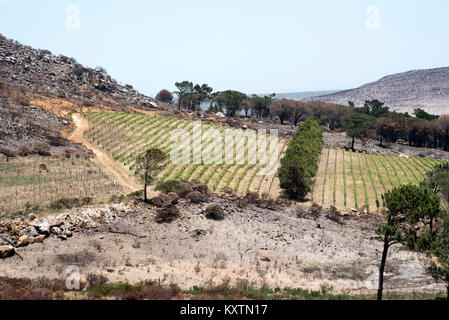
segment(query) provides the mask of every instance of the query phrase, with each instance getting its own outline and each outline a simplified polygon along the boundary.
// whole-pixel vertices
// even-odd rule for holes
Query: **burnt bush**
[[[64,197],[60,199],[55,201],[54,201],[50,204],[50,208],[53,209],[71,209],[75,207],[80,207],[82,203],[84,202],[79,200],[81,199],[75,198],[66,198]]]
[[[225,218],[225,214],[224,211],[219,205],[215,204],[213,205],[211,205],[205,209],[204,213],[206,218],[213,220],[218,220],[216,221],[222,220]]]
[[[48,143],[52,146],[66,146],[67,144],[67,140],[66,140],[58,134],[57,134],[50,132],[46,135],[46,136]]]
[[[35,144],[34,148],[34,152],[40,155],[40,156],[44,156],[46,157],[51,156],[50,150],[50,146],[47,143],[43,142],[39,142]]]
[[[93,202],[93,198],[89,197],[83,197],[81,200],[81,204],[84,205],[88,205],[92,203]]]
[[[23,157],[33,154],[33,151],[31,150],[26,146],[21,146],[18,154]]]
[[[150,203],[154,206],[160,208],[164,208],[170,206],[176,205],[178,202],[178,196],[176,193],[170,192],[172,193],[166,194],[163,193],[158,196],[151,199],[150,198]]]
[[[327,210],[326,217],[327,218],[339,224],[344,224],[342,221],[342,216],[339,212],[337,208],[335,206],[331,206],[329,210]]]
[[[170,223],[174,221],[178,218],[180,217],[180,213],[179,209],[176,206],[172,205],[174,206],[170,206],[163,208],[159,209],[156,215],[156,222],[161,223]]]
[[[89,273],[86,277],[87,283],[88,281],[89,286],[97,286],[106,284],[108,281],[107,277],[101,274]]]
[[[319,205],[315,203],[313,203],[310,209],[310,215],[314,218],[318,218],[321,214],[323,210],[323,208]]]
[[[127,283],[122,283],[106,284],[88,287],[88,296],[95,298],[111,297],[122,300],[168,300],[176,298],[181,294],[181,290],[176,285],[164,286],[157,282],[148,280],[149,281],[140,282],[135,285],[131,285]]]
[[[13,157],[17,156],[17,153],[10,149],[6,147],[2,146],[0,146],[0,153],[4,154],[5,156],[9,158],[9,157]]]
[[[190,185],[193,190],[196,191],[206,194],[209,192],[207,185],[204,184],[198,180],[193,180],[189,182]]]
[[[190,200],[194,203],[205,202],[208,194],[209,194],[208,187],[197,180],[187,181],[175,180],[171,180],[157,185],[156,190],[160,191],[166,194],[172,193],[176,193],[179,198],[185,198]]]
[[[64,299],[64,292],[70,291],[66,288],[65,280],[51,280],[45,277],[38,278],[33,280],[26,278],[14,278],[0,277],[0,300],[41,300]],[[85,288],[85,282],[80,282],[80,289]]]
[[[155,96],[156,100],[166,103],[171,103],[173,100],[173,96],[171,92],[165,89],[163,89]]]
[[[208,195],[204,193],[202,193],[198,191],[194,191],[189,193],[188,193],[186,197],[190,202],[194,204],[198,204],[203,202],[207,202],[208,200]]]
[[[259,200],[259,194],[256,192],[247,192],[246,196],[245,194],[245,199],[250,203],[256,204]]]

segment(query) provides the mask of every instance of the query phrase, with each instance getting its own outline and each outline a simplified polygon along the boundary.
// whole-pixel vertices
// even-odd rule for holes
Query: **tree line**
[[[439,116],[430,114],[419,108],[414,110],[413,116],[407,113],[401,113],[392,111],[381,102],[376,99],[371,101],[366,101],[364,107],[359,108],[350,106],[348,114],[342,117],[342,127],[352,139],[352,149],[354,146],[354,139],[371,137],[379,139],[379,144],[382,146],[384,142],[390,142],[395,143],[401,140],[411,145],[409,146],[439,148],[449,152],[449,115],[445,115]]]
[[[352,140],[351,148],[354,148],[355,139],[373,138],[378,139],[381,146],[386,142],[395,143],[401,141],[415,147],[428,147],[442,149],[449,152],[449,115],[438,116],[430,114],[423,110],[418,108],[414,110],[413,114],[396,112],[378,100],[370,100],[365,102],[363,107],[355,107],[354,103],[349,100],[347,105],[341,105],[317,101],[307,102],[288,99],[275,99],[275,94],[263,96],[253,95],[249,96],[241,92],[233,90],[214,92],[212,87],[206,84],[199,85],[188,81],[175,83],[178,90],[174,92],[178,99],[176,103],[179,109],[197,110],[203,102],[209,101],[209,110],[213,112],[223,112],[230,118],[243,112],[246,117],[261,118],[270,118],[283,124],[290,124],[296,126],[305,119],[312,116],[319,120],[319,124],[333,131],[345,131]],[[163,90],[156,96],[158,100],[169,103],[173,103],[173,94],[167,90]]]

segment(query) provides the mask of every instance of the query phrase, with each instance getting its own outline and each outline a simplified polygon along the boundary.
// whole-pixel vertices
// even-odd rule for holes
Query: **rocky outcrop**
[[[44,242],[47,237],[55,237],[61,240],[66,240],[71,237],[75,233],[97,228],[105,224],[112,222],[119,217],[127,214],[135,210],[131,204],[118,204],[102,208],[98,208],[78,209],[53,216],[48,216],[44,218],[36,217],[33,213],[27,216],[14,219],[6,219],[0,222],[0,257],[5,258],[13,256],[15,252],[13,247],[17,248]]]
[[[130,85],[121,85],[116,80],[111,78],[103,68],[88,68],[83,66],[74,59],[63,55],[56,56],[47,50],[38,50],[6,38],[0,34],[0,81],[6,84],[18,86],[32,92],[37,92],[62,98],[73,98],[93,104],[98,103],[116,105],[125,104],[137,107],[153,107],[158,105],[155,100],[138,92]]]

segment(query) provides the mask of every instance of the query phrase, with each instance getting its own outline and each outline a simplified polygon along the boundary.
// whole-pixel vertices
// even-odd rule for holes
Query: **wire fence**
[[[47,158],[40,157],[30,159],[14,160],[0,163],[0,216],[6,214],[23,209],[38,208],[42,209],[48,207],[54,202],[64,198],[78,199],[84,202],[100,202],[122,194],[122,188],[108,176],[104,172],[97,164],[88,159],[81,159]]]

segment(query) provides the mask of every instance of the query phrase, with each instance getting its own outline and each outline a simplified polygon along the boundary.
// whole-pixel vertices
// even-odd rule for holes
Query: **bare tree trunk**
[[[146,159],[147,162],[145,168],[144,186],[144,202],[147,203],[148,201],[147,192],[148,176],[148,169],[149,171],[148,163],[148,159]]]
[[[388,240],[388,236],[386,235],[385,234],[384,241],[384,245],[381,262],[379,270],[379,280],[377,298],[378,301],[382,300],[383,292],[384,273],[386,262],[389,246]]]

